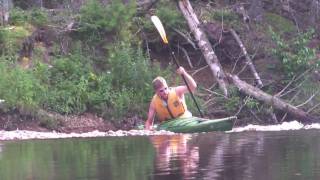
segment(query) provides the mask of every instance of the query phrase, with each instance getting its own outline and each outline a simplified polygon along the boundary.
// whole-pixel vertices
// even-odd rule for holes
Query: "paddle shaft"
[[[192,91],[191,90],[187,81],[184,75],[182,73],[181,75],[183,80],[186,85],[191,96],[196,106],[201,118],[203,118],[204,117],[202,112],[201,111],[197,102]],[[180,67],[179,62],[178,63],[176,56],[175,58],[174,52],[171,48],[168,42],[168,44],[164,43],[167,45],[168,49],[169,50],[171,55],[173,59],[175,64],[176,64],[177,68],[179,68]]]

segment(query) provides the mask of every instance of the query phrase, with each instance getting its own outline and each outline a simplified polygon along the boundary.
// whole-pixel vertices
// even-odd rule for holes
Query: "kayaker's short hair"
[[[152,82],[154,90],[157,90],[163,86],[167,86],[167,85],[166,81],[163,77],[159,76],[155,78]]]

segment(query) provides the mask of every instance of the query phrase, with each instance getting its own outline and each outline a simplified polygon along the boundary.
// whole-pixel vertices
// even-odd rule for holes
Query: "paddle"
[[[162,39],[164,44],[167,45],[169,51],[171,55],[174,60],[174,62],[179,69],[180,66],[169,44],[168,39],[167,39],[165,30],[160,20],[157,16],[153,15],[152,17],[151,15],[151,20],[155,26],[159,33]],[[201,117],[203,117],[203,115],[194,96],[183,74],[181,75],[188,89],[189,93],[190,93],[193,100],[198,110]]]

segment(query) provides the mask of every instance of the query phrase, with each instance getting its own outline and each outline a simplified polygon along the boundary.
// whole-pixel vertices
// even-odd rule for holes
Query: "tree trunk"
[[[222,69],[218,59],[215,53],[212,48],[210,43],[204,32],[202,31],[200,27],[200,23],[190,4],[189,0],[179,0],[178,4],[182,13],[187,21],[190,28],[205,59],[211,70],[213,75],[218,83],[220,88],[223,92],[226,97],[228,94],[225,79],[225,75]]]
[[[235,75],[227,74],[228,78],[233,82],[233,84],[237,86],[239,90],[240,91],[255,98],[260,101],[261,101],[266,104],[270,105],[275,109],[277,109],[286,112],[293,117],[303,122],[310,122],[319,121],[320,119],[320,118],[313,117],[304,111],[288,103],[277,97],[268,94],[257,88],[252,86],[241,80]]]
[[[8,23],[9,17],[9,13],[10,9],[12,6],[12,0],[0,0],[0,25],[4,26],[5,25]]]

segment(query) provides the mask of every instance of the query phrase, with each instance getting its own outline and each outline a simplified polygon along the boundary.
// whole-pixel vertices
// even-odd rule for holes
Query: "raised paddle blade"
[[[165,44],[168,44],[168,39],[167,41],[166,33],[162,24],[160,20],[157,16],[153,15],[152,17],[151,15],[151,20],[155,26],[159,33],[162,39]]]

